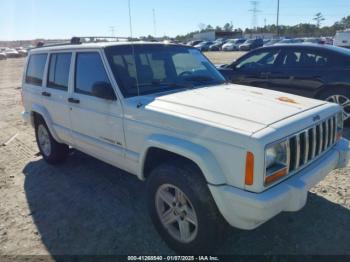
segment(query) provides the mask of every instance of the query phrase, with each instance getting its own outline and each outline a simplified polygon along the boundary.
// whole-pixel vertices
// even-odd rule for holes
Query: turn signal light
[[[250,152],[248,152],[246,158],[246,167],[245,180],[245,184],[248,186],[250,186],[254,184],[254,154]]]
[[[271,175],[266,177],[265,181],[265,185],[267,186],[270,185],[275,182],[279,180],[285,176],[287,175],[287,168],[285,168]]]

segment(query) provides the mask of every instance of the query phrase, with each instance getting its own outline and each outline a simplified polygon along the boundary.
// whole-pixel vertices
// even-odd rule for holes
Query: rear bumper
[[[349,142],[345,139],[341,139],[336,146],[320,159],[294,176],[278,185],[260,194],[252,193],[229,186],[209,186],[211,192],[221,213],[230,225],[234,227],[246,230],[250,230],[255,229],[275,216],[282,212],[295,212],[301,210],[306,204],[309,190],[314,186],[325,178],[333,170],[346,167],[350,158]]]
[[[23,121],[25,121],[27,123],[31,123],[31,116],[29,112],[24,111],[23,113],[22,111],[22,115],[21,113]]]

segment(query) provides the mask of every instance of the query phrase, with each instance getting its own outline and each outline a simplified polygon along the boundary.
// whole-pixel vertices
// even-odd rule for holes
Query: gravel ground
[[[21,121],[20,113],[22,109],[19,89],[24,59],[0,61],[0,255],[50,255],[54,258],[58,255],[101,255],[122,254],[126,255],[143,254],[172,254],[156,233],[148,217],[145,201],[145,191],[143,183],[119,170],[79,152],[72,152],[68,162],[59,167],[47,166],[38,154],[32,129]],[[254,231],[242,231],[233,229],[228,240],[217,250],[218,254],[350,254],[350,184],[349,167],[333,173],[311,190],[308,205],[299,213],[283,213]],[[239,56],[239,53],[211,53],[207,55],[215,63],[226,63]],[[15,135],[14,140],[5,147],[1,144]]]

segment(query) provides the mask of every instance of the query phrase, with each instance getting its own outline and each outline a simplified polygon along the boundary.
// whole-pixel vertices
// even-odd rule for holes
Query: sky
[[[0,40],[26,40],[39,38],[54,39],[65,39],[74,36],[112,36],[111,26],[115,27],[114,36],[130,36],[128,0],[0,0]],[[249,10],[253,8],[250,0],[130,0],[133,30],[133,36],[142,36],[153,35],[162,36],[167,35],[173,37],[180,34],[185,34],[199,29],[199,24],[223,25],[227,22],[231,22],[235,28],[251,28],[253,23],[252,14]],[[314,23],[312,19],[316,13],[322,12],[326,19],[322,25],[330,25],[344,17],[350,15],[350,0],[280,0],[280,24],[291,25],[302,23]],[[276,24],[277,0],[259,0],[258,26],[263,26],[266,18],[266,24]],[[154,28],[153,17],[153,9],[155,10],[156,28]]]

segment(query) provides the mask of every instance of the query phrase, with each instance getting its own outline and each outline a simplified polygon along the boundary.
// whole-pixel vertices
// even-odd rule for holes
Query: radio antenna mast
[[[136,81],[138,97],[140,96],[139,84],[138,73],[136,62],[135,47],[133,41],[134,41],[133,36],[132,16],[131,13],[131,0],[128,0],[129,16],[130,35],[130,37],[132,42],[131,47],[132,45],[132,52],[133,60],[135,68],[136,74]],[[138,107],[140,107],[142,106],[141,102],[139,102]]]
[[[154,34],[155,39],[157,36],[157,27],[156,12],[154,8],[153,11],[153,20]]]

